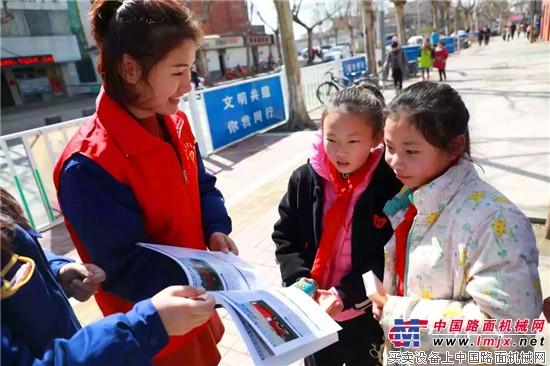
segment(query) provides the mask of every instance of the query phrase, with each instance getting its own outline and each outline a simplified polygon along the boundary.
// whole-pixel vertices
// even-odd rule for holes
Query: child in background
[[[447,328],[441,332],[448,334],[450,319],[464,319],[463,332],[469,319],[479,321],[479,328],[471,330],[476,334],[481,334],[484,319],[496,319],[495,332],[499,332],[499,324],[502,319],[512,319],[512,328],[507,336],[518,337],[513,333],[515,320],[529,319],[529,324],[540,315],[542,308],[541,288],[538,271],[538,252],[532,227],[526,216],[501,193],[480,178],[470,157],[469,113],[458,93],[448,85],[429,82],[420,82],[409,86],[391,102],[384,130],[386,149],[386,160],[397,176],[409,189],[388,202],[384,210],[389,217],[396,234],[386,246],[386,267],[383,284],[390,294],[382,310],[375,306],[375,316],[381,316],[381,324],[387,336],[396,319],[425,319],[429,321],[427,329],[421,329],[420,351],[442,351],[432,346],[432,336],[438,336],[433,326],[435,321],[444,320]],[[464,347],[448,346],[444,349],[453,355],[458,351],[478,351],[483,349],[474,342]],[[399,350],[387,342],[387,351]],[[521,349],[518,345],[505,348],[509,351]]]
[[[430,43],[429,39],[425,39],[422,47],[419,51],[418,56],[418,66],[421,70],[423,82],[429,80],[429,76],[430,68],[433,66],[434,52],[433,48],[430,47]],[[426,77],[425,75],[426,72]]]
[[[443,43],[442,42],[438,42],[437,47],[435,50],[435,56],[434,67],[438,69],[439,73],[439,81],[441,82],[446,79],[446,71],[445,73],[446,65],[446,61],[449,55],[447,50]]]
[[[345,88],[333,95],[328,102],[322,115],[321,128],[313,145],[312,154],[308,162],[293,172],[289,182],[288,189],[279,206],[280,219],[275,225],[272,237],[277,246],[276,253],[284,285],[290,286],[303,277],[310,279],[318,284],[317,299],[322,305],[333,304],[327,311],[342,327],[338,342],[306,358],[305,365],[377,365],[378,361],[371,351],[378,349],[383,342],[383,335],[380,327],[372,317],[371,304],[366,295],[361,275],[371,270],[379,276],[383,274],[383,247],[393,232],[389,223],[382,211],[385,202],[396,194],[402,186],[386,163],[383,157],[384,147],[382,143],[385,100],[379,90],[371,86]]]

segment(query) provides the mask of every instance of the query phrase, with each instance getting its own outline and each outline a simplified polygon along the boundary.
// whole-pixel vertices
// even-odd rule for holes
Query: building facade
[[[248,10],[246,0],[232,0],[230,1],[210,1],[210,7],[207,16],[202,23],[203,30],[206,35],[237,35],[247,31],[248,27]],[[203,1],[192,0],[187,3],[193,13],[200,17],[203,5]]]
[[[250,26],[248,17],[249,11],[246,0],[225,0],[223,1],[211,1],[209,10],[202,24],[202,28],[205,35],[201,49],[205,53],[208,73],[211,79],[219,79],[224,77],[227,70],[234,69],[240,66],[247,69],[249,58],[252,65],[257,71],[261,71],[260,65],[267,64],[274,44],[273,35],[267,35],[263,26]],[[188,1],[187,4],[200,20],[204,1]],[[247,49],[250,54],[250,58],[247,57]]]
[[[2,10],[3,22],[1,26],[2,41],[1,58],[1,79],[2,107],[6,107],[50,99],[62,96],[70,96],[74,94],[73,87],[88,83],[97,84],[98,80],[91,60],[85,52],[87,43],[83,32],[78,8],[75,1],[58,1],[43,1],[8,2],[8,13]]]

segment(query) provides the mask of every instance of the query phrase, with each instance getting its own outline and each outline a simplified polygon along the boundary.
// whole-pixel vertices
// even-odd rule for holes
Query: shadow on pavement
[[[292,134],[290,133],[266,134],[259,134],[215,153],[216,159],[209,157],[203,159],[205,161],[219,169],[209,169],[211,173],[216,174],[221,171],[228,171],[233,170],[233,166],[243,160],[259,152],[269,148],[272,145]]]

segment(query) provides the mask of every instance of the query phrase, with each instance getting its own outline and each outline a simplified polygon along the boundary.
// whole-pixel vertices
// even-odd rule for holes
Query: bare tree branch
[[[274,28],[268,23],[267,23],[261,15],[259,11],[256,11],[256,14],[259,18],[264,24],[265,25],[269,27],[275,34],[276,31],[277,33],[279,28]]]
[[[212,0],[202,0],[201,6],[201,10],[199,18],[199,22],[202,24],[205,22],[208,17],[210,10],[212,6],[213,2]]]
[[[7,3],[9,2],[6,0],[3,1],[3,6],[4,14],[1,19],[0,22],[1,24],[5,24],[14,19],[14,18],[13,14],[9,11]]]

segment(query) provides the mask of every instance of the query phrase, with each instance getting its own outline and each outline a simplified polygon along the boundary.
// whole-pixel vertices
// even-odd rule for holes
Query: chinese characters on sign
[[[365,71],[367,70],[367,66],[366,57],[364,56],[359,56],[361,57],[356,57],[349,59],[344,59],[342,62],[343,70],[346,75],[346,73],[359,72]]]
[[[342,71],[344,76],[348,79],[354,79],[362,73],[367,71],[367,60],[365,56],[357,56],[359,57],[354,57],[346,59],[341,60],[342,66]],[[344,85],[349,86],[350,84],[350,80],[344,80]],[[352,75],[353,72],[356,75]]]
[[[542,351],[538,352],[530,351],[527,352],[523,351],[497,351],[493,352],[487,351],[471,351],[465,352],[461,351],[453,354],[447,351],[446,352],[406,351],[389,351],[388,358],[388,365],[398,365],[411,363],[418,364],[451,365],[471,365],[486,364],[521,365],[546,364],[546,352]]]
[[[38,56],[19,57],[11,58],[2,58],[0,62],[0,66],[2,67],[15,66],[32,65],[50,63],[54,63],[54,59],[52,55],[40,55]]]
[[[204,92],[204,98],[214,150],[220,148],[285,120],[284,104],[280,79],[279,75],[259,80],[253,80],[210,91]]]

